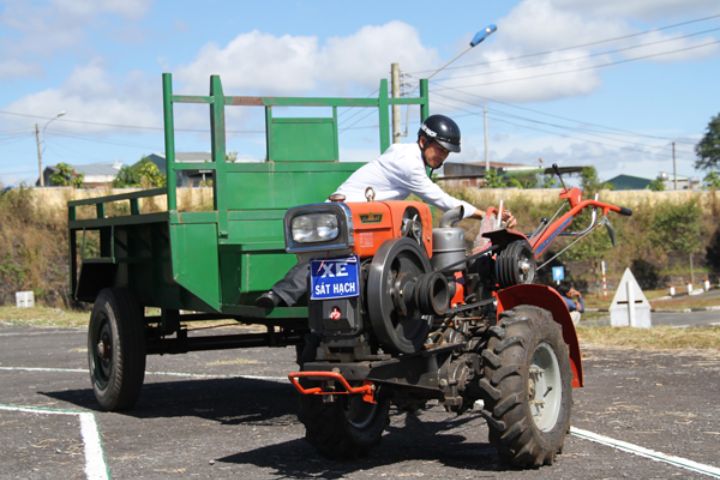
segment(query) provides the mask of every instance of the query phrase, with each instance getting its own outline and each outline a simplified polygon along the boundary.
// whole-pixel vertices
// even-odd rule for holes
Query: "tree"
[[[489,188],[503,188],[508,186],[507,179],[502,175],[501,175],[497,169],[488,169],[485,175],[486,186]]]
[[[140,185],[140,179],[135,169],[130,166],[126,165],[122,167],[113,181],[113,187],[118,188],[131,187]]]
[[[654,191],[665,191],[665,183],[663,179],[658,177],[650,182],[647,187],[649,190]]]
[[[720,174],[716,171],[712,171],[705,176],[704,179],[705,184],[709,189],[716,190],[720,189]]]
[[[77,173],[68,163],[58,163],[55,167],[56,171],[50,175],[50,181],[52,185],[61,186],[72,186],[78,188],[82,186],[84,179],[84,175]]]
[[[706,134],[696,146],[695,151],[698,158],[695,163],[695,168],[707,170],[720,166],[720,113],[711,119],[707,127]]]
[[[684,253],[691,254],[699,251],[702,244],[702,211],[696,200],[678,204],[665,203],[657,206],[652,223],[651,240],[655,247],[669,254],[679,255]]]
[[[706,248],[706,254],[705,259],[712,276],[716,281],[720,276],[720,227],[714,233],[709,244]]]
[[[166,176],[160,172],[157,166],[145,156],[138,162],[131,166],[123,166],[113,182],[113,187],[119,188],[128,187],[140,187],[147,188],[164,186],[166,181]]]
[[[586,197],[591,197],[595,193],[602,189],[607,188],[607,185],[599,180],[595,167],[590,166],[588,167],[583,167],[580,173],[581,179],[581,187]]]

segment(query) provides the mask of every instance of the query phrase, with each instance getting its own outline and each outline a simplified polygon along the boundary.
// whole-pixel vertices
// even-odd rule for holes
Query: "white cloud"
[[[283,35],[279,37],[257,31],[240,34],[223,48],[209,43],[201,49],[194,61],[189,64],[175,68],[176,78],[188,88],[200,92],[206,91],[208,87],[208,79],[211,74],[220,74],[224,87],[242,91],[258,89],[267,92],[285,92],[307,90],[314,87],[318,73],[317,41],[316,37]]]
[[[139,18],[145,14],[149,7],[152,0],[53,0],[53,5],[58,11],[70,17],[82,18],[86,18],[94,15],[106,13],[117,14],[127,18],[134,19]]]
[[[38,65],[21,61],[16,59],[9,59],[4,61],[0,61],[0,79],[21,78],[37,74],[41,69]]]
[[[446,108],[476,108],[487,99],[514,102],[541,101],[590,94],[601,86],[602,65],[622,60],[639,59],[649,56],[645,61],[668,62],[705,57],[720,52],[720,46],[716,44],[693,49],[717,39],[711,36],[679,38],[684,34],[677,30],[670,33],[657,31],[608,43],[596,43],[607,39],[632,35],[642,31],[631,25],[631,15],[660,11],[669,12],[677,6],[688,4],[690,8],[709,6],[710,2],[703,0],[670,0],[650,1],[631,0],[598,2],[593,0],[523,0],[498,22],[498,33],[491,44],[481,46],[474,56],[482,61],[467,64],[461,68],[450,68],[434,81],[431,91]],[[574,45],[586,46],[569,49]]]
[[[622,55],[626,58],[636,59],[646,57],[651,57],[647,60],[658,62],[669,62],[686,60],[705,57],[717,53],[720,49],[720,44],[710,44],[718,39],[709,36],[701,37],[682,38],[682,35],[668,35],[655,31],[642,36],[643,37],[634,44],[635,48],[623,51]]]
[[[6,106],[6,110],[14,112],[31,112],[35,116],[51,118],[61,111],[67,112],[61,121],[63,129],[84,133],[92,133],[108,131],[117,131],[116,127],[75,123],[66,120],[85,121],[95,123],[116,125],[157,126],[161,125],[160,98],[159,88],[152,87],[156,82],[148,82],[142,73],[132,72],[119,82],[111,80],[101,63],[97,61],[75,69],[68,79],[59,87],[45,90],[26,96]],[[20,121],[14,117],[13,121],[16,125]],[[27,123],[33,123],[39,120],[33,119]]]
[[[705,14],[714,12],[718,5],[717,0],[605,0],[601,1],[595,0],[552,0],[553,4],[559,8],[584,12],[592,15],[615,16],[631,16],[646,19],[666,18],[671,15],[678,15],[684,17],[697,13]]]
[[[268,93],[307,92],[323,86],[330,90],[347,89],[359,86],[364,89],[376,87],[379,78],[387,78],[391,62],[399,62],[402,69],[407,71],[427,68],[438,63],[437,53],[423,45],[416,30],[406,23],[394,21],[378,26],[366,26],[346,37],[332,37],[324,45],[314,36],[273,35],[257,31],[240,34],[225,46],[210,44],[204,46],[192,62],[175,69],[178,80],[190,88],[206,90],[208,75],[216,73],[221,75],[224,86],[244,93],[248,91]]]
[[[348,37],[331,37],[319,53],[321,70],[319,73],[320,79],[340,85],[357,84],[372,88],[376,87],[379,78],[388,78],[391,63],[397,62],[403,71],[412,71],[428,69],[439,64],[440,60],[435,50],[424,46],[416,29],[408,24],[398,21],[394,21],[378,26],[366,26]]]
[[[151,0],[55,0],[49,3],[38,5],[34,2],[9,2],[0,13],[0,23],[4,28],[5,37],[0,42],[0,53],[6,57],[26,58],[29,54],[47,58],[59,52],[68,52],[75,48],[89,49],[93,47],[86,40],[88,33],[94,29],[105,28],[101,17],[108,16],[119,16],[126,20],[137,20],[145,14],[149,7]]]

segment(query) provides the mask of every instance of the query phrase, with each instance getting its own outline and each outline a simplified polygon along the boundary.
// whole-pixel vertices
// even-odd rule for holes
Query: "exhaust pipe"
[[[449,210],[443,214],[440,220],[439,227],[442,228],[454,227],[456,223],[463,218],[464,214],[464,207],[461,205]]]

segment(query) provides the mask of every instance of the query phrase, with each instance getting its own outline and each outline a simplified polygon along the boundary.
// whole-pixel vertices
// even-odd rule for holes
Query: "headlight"
[[[339,226],[337,216],[333,214],[325,213],[319,213],[317,214],[310,214],[300,215],[292,219],[291,226],[292,239],[296,242],[301,243],[305,243],[324,242],[333,240],[337,238],[339,234]]]

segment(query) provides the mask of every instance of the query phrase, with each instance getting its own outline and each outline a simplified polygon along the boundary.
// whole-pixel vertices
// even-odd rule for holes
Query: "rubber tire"
[[[132,408],[137,401],[144,379],[146,356],[145,334],[141,307],[131,292],[121,288],[107,288],[100,291],[95,301],[90,319],[88,333],[88,357],[90,376],[94,394],[101,408],[108,411],[120,411]],[[97,345],[103,333],[107,336],[111,343],[109,358],[104,363]]]
[[[561,453],[566,435],[569,430],[572,401],[571,374],[569,359],[569,350],[563,339],[560,325],[555,322],[548,311],[537,307],[524,305],[502,313],[499,324],[490,328],[487,348],[483,353],[483,377],[479,382],[484,395],[484,409],[482,413],[488,421],[490,442],[497,450],[503,462],[515,468],[526,468],[552,464],[557,453]],[[529,398],[529,370],[535,351],[541,343],[549,346],[557,358],[562,393],[555,423],[544,431],[539,429],[532,416]]]
[[[320,396],[301,395],[299,418],[306,428],[305,439],[318,450],[321,455],[334,460],[346,460],[359,458],[367,455],[370,449],[379,443],[383,432],[389,423],[389,413],[390,401],[386,399],[379,399],[370,419],[360,428],[349,421],[346,412],[348,402],[362,402],[361,397],[357,395],[352,396],[338,395],[335,402],[325,404]]]
[[[533,252],[529,243],[525,240],[515,240],[508,245],[503,251],[498,254],[496,262],[496,278],[500,286],[504,288],[519,284],[527,284],[533,282],[536,274],[536,266]],[[529,276],[529,278],[523,279],[523,275],[519,270],[518,264],[521,257],[532,263],[532,272]]]

